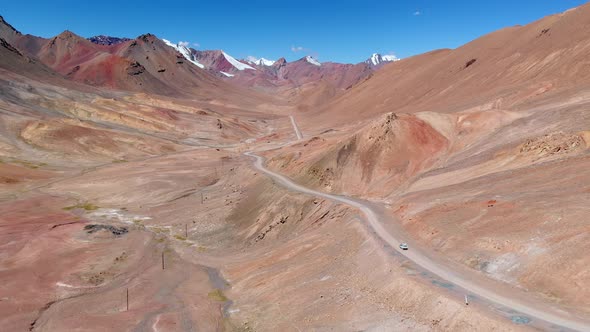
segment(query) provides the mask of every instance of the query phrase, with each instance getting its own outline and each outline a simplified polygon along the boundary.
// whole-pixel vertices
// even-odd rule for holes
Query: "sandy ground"
[[[577,320],[587,320],[590,314],[588,213],[589,199],[590,94],[586,66],[589,5],[524,26],[502,29],[455,50],[440,50],[389,64],[370,78],[331,98],[319,90],[296,96],[250,94],[240,86],[216,91],[209,76],[193,99],[89,87],[52,75],[47,67],[0,48],[0,249],[0,324],[8,331],[277,331],[388,331],[561,330],[474,297],[465,306],[463,290],[423,269],[392,248],[358,210],[342,202],[285,189],[278,180],[266,177],[243,152],[252,150],[268,159],[268,168],[314,190],[355,197],[375,206],[385,218],[381,226],[396,241],[404,240],[448,268],[517,301],[524,300]],[[300,105],[289,103],[308,95],[314,98]]]
[[[298,138],[287,116],[275,133],[235,147],[223,148],[202,147],[118,163],[107,163],[79,170],[58,171],[56,166],[30,166],[8,161],[6,174],[24,172],[23,181],[9,184],[15,188],[2,206],[7,251],[2,261],[2,273],[11,280],[1,303],[5,306],[7,324],[15,329],[56,330],[179,330],[329,330],[506,330],[548,327],[528,317],[504,311],[472,298],[469,306],[465,306],[462,292],[399,255],[373,231],[357,210],[321,198],[287,191],[252,167],[252,160],[241,153],[248,149],[268,149]],[[403,231],[415,238],[411,245],[431,245],[417,222],[407,223],[412,218],[428,219],[428,213],[438,206],[425,194],[434,190],[421,178],[401,193],[395,192],[385,199],[389,212],[402,220]],[[313,159],[322,148],[334,145],[345,132],[331,132],[320,138],[311,137],[268,154],[299,149],[297,156]],[[105,229],[91,234],[83,228],[89,225],[103,225],[126,228],[128,232],[119,236]],[[453,246],[433,250],[448,256],[448,264],[463,263],[462,256],[452,254]],[[505,282],[512,286],[512,280],[482,275],[480,281]],[[523,145],[525,153],[546,141],[530,140]],[[299,177],[313,186],[334,191],[339,189]],[[411,134],[416,121],[410,117],[406,131]],[[17,291],[26,285],[33,285],[33,293]],[[290,167],[309,164],[305,159],[298,159]],[[452,234],[436,233],[450,243]],[[377,124],[373,130],[378,133],[388,128]],[[130,294],[129,311],[126,306],[127,290]],[[483,203],[500,207],[499,201]],[[56,257],[68,257],[56,264]],[[573,155],[583,162],[576,149]],[[560,308],[573,309],[559,302]],[[550,137],[560,142],[563,136]],[[162,253],[166,266],[162,270]]]
[[[172,331],[177,330],[329,330],[382,330],[397,329],[420,330],[472,330],[475,325],[504,330],[521,329],[508,319],[495,316],[484,306],[464,306],[462,298],[422,277],[402,259],[396,258],[369,232],[356,211],[328,201],[285,191],[251,168],[249,159],[238,153],[202,149],[140,161],[112,165],[59,181],[27,193],[16,202],[10,201],[2,205],[2,228],[6,228],[2,264],[3,280],[12,280],[3,286],[2,308],[5,324],[15,330],[134,330]],[[126,227],[129,232],[118,236],[104,230],[90,234],[83,228],[91,224]],[[165,257],[165,271],[161,267],[162,253]],[[129,312],[126,307],[127,289],[129,293]],[[217,161],[225,157],[224,166]]]

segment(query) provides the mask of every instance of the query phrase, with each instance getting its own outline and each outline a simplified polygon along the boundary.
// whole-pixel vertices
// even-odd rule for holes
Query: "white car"
[[[408,244],[406,243],[401,243],[399,246],[400,249],[404,250],[408,250],[409,248]]]

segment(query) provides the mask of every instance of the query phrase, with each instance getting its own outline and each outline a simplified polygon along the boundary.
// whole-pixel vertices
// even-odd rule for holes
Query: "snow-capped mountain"
[[[311,56],[306,56],[305,59],[308,63],[318,66],[321,66],[321,63]]]
[[[392,62],[400,60],[399,58],[398,58],[394,55],[383,55],[376,53],[374,53],[369,59],[364,62],[372,66],[378,66],[384,63],[388,62]]]
[[[165,39],[161,39],[166,45],[175,49],[186,59],[197,66],[219,77],[232,80],[238,84],[253,86],[266,87],[294,84],[299,85],[322,80],[326,77],[338,82],[338,88],[346,88],[366,77],[374,70],[378,69],[385,63],[399,60],[395,55],[382,55],[375,53],[367,60],[356,65],[327,62],[323,64],[312,56],[308,55],[296,61],[289,63],[283,58],[276,61],[249,56],[244,59],[239,60],[222,50],[196,50],[183,43],[175,44]]]
[[[249,70],[254,70],[256,69],[244,63],[237,60],[223,51],[221,51],[226,60],[238,70],[240,71],[248,69]]]
[[[205,68],[204,65],[198,62],[191,51],[186,45],[182,45],[181,43],[175,44],[165,39],[161,40],[167,45],[175,49],[184,56],[185,60],[186,59],[197,66],[203,69]]]
[[[276,62],[274,61],[263,58],[257,58],[252,56],[248,56],[245,60],[247,62],[254,65],[263,66],[271,66]]]
[[[248,75],[256,72],[255,64],[249,65],[246,60],[238,60],[232,56],[221,50],[206,50],[202,51],[200,50],[190,49],[192,55],[194,59],[204,66],[205,69],[219,76],[231,78],[241,73]]]

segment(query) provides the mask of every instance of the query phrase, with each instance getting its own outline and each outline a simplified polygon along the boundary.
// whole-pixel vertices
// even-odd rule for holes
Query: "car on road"
[[[402,243],[399,245],[400,249],[404,250],[408,250],[409,248],[408,244],[406,243]]]

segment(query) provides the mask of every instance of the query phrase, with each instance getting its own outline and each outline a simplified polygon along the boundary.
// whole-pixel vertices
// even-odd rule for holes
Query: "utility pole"
[[[162,257],[161,255],[162,259],[162,267],[163,271],[165,269],[164,256],[164,251],[162,251]]]
[[[129,309],[129,290],[127,287],[126,294],[126,311],[130,310]]]
[[[188,238],[188,224],[185,224],[185,238],[189,239]]]

